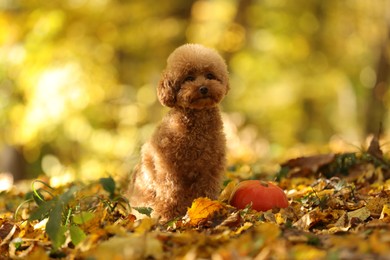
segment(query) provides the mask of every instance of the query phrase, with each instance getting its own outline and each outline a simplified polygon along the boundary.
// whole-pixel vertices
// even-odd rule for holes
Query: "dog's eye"
[[[185,82],[190,81],[194,81],[195,79],[195,77],[190,75],[191,76],[187,76],[184,81]]]
[[[215,75],[211,73],[207,73],[206,76],[207,79],[212,80],[216,79]]]

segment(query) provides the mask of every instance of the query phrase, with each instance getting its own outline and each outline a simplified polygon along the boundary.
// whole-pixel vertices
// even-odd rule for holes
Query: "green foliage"
[[[49,201],[40,203],[38,209],[31,214],[29,219],[32,220],[41,220],[49,216],[50,213],[55,206],[56,204],[56,202],[52,200]]]
[[[75,225],[73,225],[69,227],[70,234],[71,240],[74,245],[76,245],[83,241],[86,237],[86,235],[83,230],[79,227]]]
[[[46,225],[46,232],[48,235],[51,241],[52,241],[53,249],[56,250],[61,247],[64,243],[66,239],[65,234],[67,227],[60,225],[61,221],[61,212],[59,208],[55,208],[52,212],[54,214],[50,214],[49,219]]]
[[[64,217],[69,210],[69,205],[70,201],[74,198],[74,194],[77,190],[77,186],[72,186],[71,188],[59,196],[54,196],[51,200],[47,201],[43,200],[38,190],[33,190],[34,194],[38,199],[39,203],[37,203],[38,209],[30,215],[30,220],[43,220],[44,218],[48,218],[46,225],[46,232],[51,240],[53,244],[53,249],[58,249],[65,241],[65,232],[69,229],[64,221]],[[52,189],[49,185],[45,184],[45,186]]]
[[[291,169],[287,166],[282,166],[279,171],[275,174],[275,180],[278,181],[282,180],[282,179],[287,177],[290,170]]]
[[[95,215],[93,213],[84,211],[78,214],[74,214],[72,219],[73,221],[73,223],[78,224],[80,225],[85,223],[93,219]]]
[[[42,191],[47,193],[53,197],[54,195],[49,191],[54,189],[51,187],[46,183],[42,181],[38,180],[34,180],[31,185],[32,191],[31,195],[34,201],[39,205],[40,205],[45,202],[45,201],[41,192]],[[47,189],[38,190],[33,186],[37,183],[39,183],[43,185],[47,188],[49,189],[48,191]]]
[[[95,213],[88,211],[80,211],[77,201],[84,198],[76,198],[75,195],[81,189],[77,186],[72,186],[60,195],[53,195],[59,192],[46,183],[39,181],[34,181],[32,185],[33,190],[32,193],[33,201],[37,204],[37,209],[30,214],[29,220],[31,221],[36,220],[41,221],[47,218],[45,229],[52,243],[54,251],[58,249],[62,246],[66,239],[66,233],[69,231],[70,238],[73,244],[77,245],[87,237],[81,226],[90,221],[95,217]],[[100,183],[105,190],[109,192],[109,199],[97,197],[101,202],[107,205],[108,209],[112,211],[115,207],[118,199],[110,200],[114,198],[116,185],[113,179],[111,177],[100,179]],[[34,184],[38,182],[45,188],[37,189],[36,190]],[[45,199],[42,193],[48,193],[52,197],[49,199]],[[145,209],[146,214],[152,212]]]
[[[20,238],[16,238],[18,239],[14,239],[13,242],[14,245],[16,249],[18,249],[22,246],[23,242],[24,241]]]
[[[152,214],[153,209],[149,207],[131,207],[140,213],[145,215],[149,217],[151,217],[151,212]]]
[[[116,185],[114,180],[111,176],[107,178],[100,178],[99,181],[105,190],[108,192],[111,199],[114,198],[115,194]]]

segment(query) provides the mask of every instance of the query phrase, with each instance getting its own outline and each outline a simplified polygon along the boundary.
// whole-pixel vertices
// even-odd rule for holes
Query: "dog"
[[[173,51],[167,60],[167,65],[158,84],[157,95],[161,104],[170,108],[167,114],[155,131],[150,140],[142,146],[140,163],[136,166],[131,179],[130,188],[128,193],[130,205],[134,207],[149,207],[153,209],[152,216],[158,218],[162,221],[167,221],[183,215],[194,199],[201,197],[216,199],[220,191],[226,163],[226,140],[223,130],[223,123],[218,105],[229,91],[229,82],[227,66],[223,58],[214,50],[198,44],[185,44]]]

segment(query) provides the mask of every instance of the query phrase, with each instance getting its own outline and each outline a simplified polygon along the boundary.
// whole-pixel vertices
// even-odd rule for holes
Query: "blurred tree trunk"
[[[10,146],[6,146],[0,150],[0,173],[3,172],[11,173],[13,176],[14,180],[18,180],[26,178],[26,162],[23,156],[23,154],[21,150],[23,148],[19,147]]]
[[[248,32],[249,32],[248,28],[249,28],[247,17],[247,13],[248,7],[252,4],[252,0],[239,0],[238,3],[237,8],[236,15],[234,18],[233,23],[239,24],[243,28],[245,29],[245,36],[244,45],[247,44]],[[226,53],[224,56],[225,59],[228,64],[233,54],[234,53]]]
[[[238,3],[235,20],[235,22],[239,24],[245,28],[246,29],[248,28],[247,19],[247,10],[250,5],[251,5],[252,1],[253,0],[242,0],[238,2]]]
[[[386,117],[385,97],[389,87],[389,78],[390,68],[389,57],[390,55],[388,46],[390,45],[390,23],[387,28],[388,30],[387,36],[385,39],[381,47],[380,54],[376,70],[376,81],[371,93],[370,99],[369,99],[366,111],[365,135],[376,133],[374,134],[379,133],[381,126]]]
[[[186,43],[185,31],[181,31],[175,38],[167,41],[161,41],[157,39],[159,48],[155,50],[154,43],[147,46],[142,46],[143,50],[134,51],[129,51],[126,45],[116,49],[117,67],[119,72],[119,82],[132,85],[141,85],[146,84],[142,79],[139,74],[139,68],[145,65],[146,62],[152,60],[162,60],[164,61],[163,65],[165,66],[165,61],[171,51],[180,45]],[[176,20],[178,24],[180,24],[183,29],[187,27],[187,24],[191,17],[191,10],[193,5],[196,1],[195,0],[187,1],[172,1],[172,4],[169,13],[165,13],[161,18],[172,18]],[[145,1],[145,5],[149,4]],[[152,49],[151,52],[147,50]],[[158,8],[157,6],[152,8]]]

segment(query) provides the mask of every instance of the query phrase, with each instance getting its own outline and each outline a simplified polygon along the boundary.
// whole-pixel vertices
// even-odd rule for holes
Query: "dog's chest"
[[[187,160],[189,161],[194,160],[209,159],[218,155],[215,152],[222,143],[221,136],[222,132],[214,129],[208,129],[196,127],[190,127],[184,132],[178,135],[173,142],[170,144],[177,147],[174,149],[178,152],[175,157],[179,157],[183,160]]]
[[[223,124],[217,108],[211,111],[204,111],[190,114],[186,114],[181,111],[172,111],[169,115],[163,122],[163,124],[156,136],[160,137],[158,142],[163,154],[166,159],[178,167],[188,166],[193,167],[199,164],[206,165],[212,164],[215,160],[219,161],[219,157],[224,157],[224,150],[225,138],[223,132]]]

